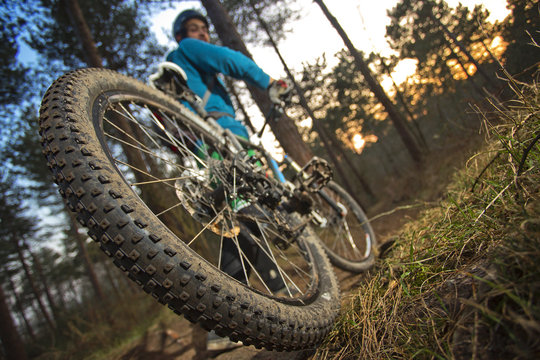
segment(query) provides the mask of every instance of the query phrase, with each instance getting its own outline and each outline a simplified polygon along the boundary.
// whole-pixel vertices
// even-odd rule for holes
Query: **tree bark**
[[[364,77],[370,89],[375,96],[384,107],[395,127],[400,137],[408,151],[412,159],[417,163],[421,163],[423,154],[421,150],[407,126],[406,122],[400,114],[396,111],[395,107],[384,91],[380,84],[373,77],[369,68],[363,59],[361,53],[356,49],[347,35],[337,20],[330,12],[322,0],[314,0],[319,6],[329,21],[339,34],[353,57],[356,65]]]
[[[118,288],[118,285],[115,280],[108,265],[108,263],[102,263],[103,268],[107,278],[109,282],[112,289],[116,295],[117,299],[122,299],[122,295]]]
[[[25,275],[29,282],[32,291],[38,304],[40,310],[46,322],[50,329],[52,335],[52,330],[55,330],[56,327],[48,312],[46,307],[41,298],[41,294],[33,276],[27,263],[24,257],[23,250],[17,240],[14,240],[14,245],[25,274]]]
[[[99,53],[94,40],[77,0],[62,0],[65,7],[69,15],[76,34],[83,48],[83,52],[85,56],[86,62],[90,67],[103,67],[102,59]]]
[[[77,222],[73,213],[66,208],[71,221],[70,222],[70,232],[74,238],[77,244],[79,250],[79,254],[81,257],[86,269],[86,273],[92,285],[92,287],[97,298],[102,302],[105,300],[105,296],[97,276],[95,272],[94,267],[91,261],[86,248],[84,239],[81,235],[78,230],[78,226]]]
[[[235,86],[234,82],[230,78],[226,78],[225,80],[228,88],[233,96],[234,99],[238,108],[244,117],[244,121],[246,126],[254,133],[256,133],[257,132],[248,114],[246,109],[240,99],[240,96]]]
[[[205,8],[209,17],[213,24],[223,45],[238,51],[251,58],[252,57],[231,19],[219,0],[200,0]],[[305,164],[311,159],[312,155],[310,150],[304,142],[295,124],[290,118],[284,116],[277,121],[270,121],[269,124],[274,134],[286,152],[300,164]],[[271,103],[266,92],[252,85],[246,84],[249,90],[262,113],[266,116],[269,112],[271,108]]]
[[[21,337],[16,328],[7,303],[5,295],[1,286],[0,287],[0,338],[5,351],[6,359],[11,359],[24,360],[28,359]]]
[[[30,337],[32,341],[36,342],[37,340],[36,336],[30,323],[23,307],[21,299],[18,293],[11,277],[8,273],[6,276],[8,278],[9,286],[10,284],[10,289],[15,299],[15,304],[25,324],[28,334]]]
[[[28,251],[32,259],[33,264],[42,285],[42,289],[45,294],[51,310],[55,319],[58,319],[60,314],[59,315],[58,307],[51,293],[50,288],[48,285],[48,282],[42,268],[41,263],[39,260],[31,250],[27,244],[23,244],[24,248]]]
[[[62,308],[64,312],[68,310],[68,306],[65,299],[65,295],[64,297],[65,292],[63,288],[63,283],[61,282],[56,282],[54,286],[57,301],[59,302],[60,308],[61,310]]]

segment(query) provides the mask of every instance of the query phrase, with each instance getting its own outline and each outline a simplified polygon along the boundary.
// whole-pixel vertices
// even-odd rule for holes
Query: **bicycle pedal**
[[[330,166],[327,161],[321,158],[317,157],[313,157],[301,170],[298,175],[301,187],[310,192],[316,192],[320,190],[329,183],[333,176],[333,172]]]

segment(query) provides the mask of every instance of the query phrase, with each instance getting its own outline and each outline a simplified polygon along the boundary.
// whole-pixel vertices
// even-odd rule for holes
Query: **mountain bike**
[[[159,301],[187,319],[234,341],[280,351],[310,348],[319,344],[331,328],[339,310],[339,287],[329,262],[352,271],[363,271],[373,265],[376,239],[362,209],[347,192],[331,180],[331,169],[324,160],[315,158],[302,168],[287,156],[280,166],[262,146],[236,136],[219,126],[202,108],[200,99],[190,91],[182,73],[164,66],[152,81],[153,87],[107,69],[83,69],[70,72],[56,80],[45,94],[40,110],[40,132],[45,155],[61,194],[82,225],[88,228],[88,233],[128,276]]]

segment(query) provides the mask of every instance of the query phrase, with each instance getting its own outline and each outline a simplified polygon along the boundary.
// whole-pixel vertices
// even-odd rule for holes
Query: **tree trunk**
[[[219,0],[200,0],[205,8],[215,28],[222,43],[226,46],[230,48],[241,52],[252,59],[252,57],[233,23],[231,19]],[[304,142],[295,124],[290,118],[284,116],[277,121],[270,121],[269,124],[274,134],[286,152],[299,163],[304,164],[311,159],[312,155],[310,150]],[[249,90],[262,113],[266,116],[269,112],[271,108],[271,103],[266,92],[252,85],[246,84]]]
[[[406,124],[406,122],[400,114],[396,111],[395,107],[384,91],[380,84],[373,77],[370,70],[359,51],[355,49],[351,41],[341,26],[330,12],[322,0],[314,0],[319,6],[329,21],[339,34],[353,57],[356,65],[364,77],[368,86],[375,96],[384,107],[395,127],[400,137],[408,151],[412,159],[418,164],[422,162],[422,152]]]
[[[111,272],[111,270],[108,265],[109,262],[101,264],[112,289],[116,295],[117,299],[122,299],[122,295],[118,288],[118,286]]]
[[[77,222],[73,213],[66,208],[71,221],[70,222],[70,232],[76,241],[79,252],[85,267],[87,276],[88,276],[95,294],[99,301],[102,302],[105,300],[105,296],[101,286],[99,282],[92,263],[88,254],[83,237],[78,230],[78,226]]]
[[[494,87],[496,86],[495,82],[494,82],[492,77],[488,76],[488,75],[470,53],[466,48],[457,38],[441,21],[433,12],[429,12],[430,17],[442,30],[460,50],[464,53],[467,58],[476,68],[480,75],[486,79],[487,83]]]
[[[381,62],[381,64],[392,81],[395,92],[397,97],[404,108],[411,121],[414,126],[415,132],[413,132],[417,137],[420,145],[426,150],[428,150],[428,146],[424,136],[419,126],[413,113],[406,102],[404,97],[401,91],[395,81],[391,73],[390,67],[386,63],[383,57],[379,55],[377,55]]]
[[[65,312],[67,311],[68,307],[64,296],[65,292],[63,289],[62,282],[56,282],[54,286],[56,297],[55,297],[59,303],[59,307]]]
[[[42,289],[45,294],[51,310],[56,321],[60,316],[57,305],[51,293],[51,289],[48,285],[48,282],[42,268],[40,261],[30,249],[27,244],[23,244],[24,248],[28,251],[32,259],[33,264],[42,285]]]
[[[69,290],[72,295],[72,299],[75,304],[80,307],[82,307],[82,297],[76,290],[78,287],[73,280],[74,279],[70,279],[70,283],[68,287]]]
[[[235,101],[238,108],[244,117],[244,121],[246,126],[253,132],[251,133],[255,133],[257,132],[248,114],[246,109],[240,99],[240,96],[235,86],[235,83],[230,78],[226,78],[225,81],[228,88],[233,96],[233,98]]]
[[[26,315],[25,311],[23,307],[22,302],[11,277],[8,273],[6,276],[8,279],[11,291],[15,299],[15,304],[20,315],[25,323],[26,329],[32,341],[36,342],[37,340],[36,336],[30,323]]]
[[[81,43],[87,64],[92,67],[103,67],[102,59],[98,51],[94,40],[77,0],[62,0],[74,28],[75,32]]]
[[[5,295],[1,286],[0,287],[0,336],[1,342],[5,351],[6,359],[11,359],[24,360],[28,359],[21,337],[16,328],[7,303]]]
[[[24,257],[23,251],[18,241],[15,239],[14,243],[18,256],[23,268],[26,277],[29,282],[32,291],[38,304],[40,310],[46,322],[50,329],[52,334],[56,327],[48,312],[46,307],[41,298],[41,294],[33,276],[27,263]]]

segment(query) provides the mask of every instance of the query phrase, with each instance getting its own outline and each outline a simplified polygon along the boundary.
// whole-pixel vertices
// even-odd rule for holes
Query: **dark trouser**
[[[241,260],[238,248],[235,243],[236,239],[224,238],[221,260],[221,270],[240,281],[246,284],[246,273],[249,277],[251,270],[249,263],[253,264],[255,270],[260,276],[271,291],[276,291],[284,288],[285,285],[273,260],[266,253],[270,254],[269,250],[265,252],[250,236],[247,230],[243,230],[237,237],[239,245],[245,257]],[[246,256],[249,262],[246,260]]]

